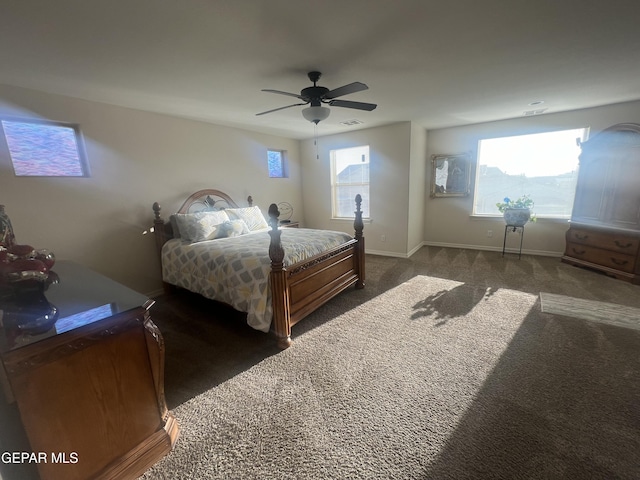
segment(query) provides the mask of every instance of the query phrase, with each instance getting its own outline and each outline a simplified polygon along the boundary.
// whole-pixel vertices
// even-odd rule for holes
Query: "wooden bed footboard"
[[[280,239],[281,232],[278,228],[278,220],[279,212],[275,204],[271,204],[269,208],[271,242],[269,252],[272,267],[270,276],[273,304],[273,313],[272,326],[280,349],[288,348],[291,344],[291,327],[303,318],[353,284],[358,290],[365,287],[365,257],[362,212],[361,207],[362,197],[358,194],[355,199],[356,205],[354,226],[355,232],[354,239],[315,256],[287,267],[283,265],[284,252]]]
[[[354,225],[355,233],[354,238],[336,247],[290,266],[285,266],[283,262],[285,253],[281,243],[279,224],[279,212],[276,204],[271,204],[269,208],[270,239],[269,254],[271,265],[270,279],[273,311],[272,330],[277,338],[278,346],[283,349],[291,345],[291,327],[306,316],[347,288],[353,285],[358,289],[365,288],[365,254],[361,205],[362,199],[358,193],[355,198],[356,207]],[[177,213],[184,213],[238,206],[229,196],[218,190],[208,189],[195,192],[185,201]],[[154,232],[157,250],[160,257],[163,245],[174,236],[172,225],[161,217],[161,206],[157,202],[153,204],[154,218]],[[250,207],[254,201],[250,195],[247,200]],[[170,285],[165,284],[165,291],[171,291]]]

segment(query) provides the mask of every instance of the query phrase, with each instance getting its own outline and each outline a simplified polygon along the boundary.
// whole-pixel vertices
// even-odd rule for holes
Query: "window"
[[[332,218],[354,218],[356,194],[360,194],[362,198],[362,209],[364,218],[369,218],[369,145],[351,148],[334,150],[330,151],[331,169],[332,203]]]
[[[479,142],[473,213],[479,215],[500,215],[495,203],[502,202],[505,197],[515,199],[527,193],[534,201],[534,210],[537,217],[569,218],[572,210],[577,178],[578,158],[580,152],[579,141],[585,141],[588,134],[588,128],[577,129],[499,138],[483,139]]]
[[[1,120],[2,127],[16,176],[72,176],[77,177],[88,176],[87,164],[84,158],[84,149],[78,125],[36,120]]]
[[[274,178],[285,178],[286,176],[285,168],[284,151],[278,150],[268,150],[267,155],[267,160],[269,177]]]

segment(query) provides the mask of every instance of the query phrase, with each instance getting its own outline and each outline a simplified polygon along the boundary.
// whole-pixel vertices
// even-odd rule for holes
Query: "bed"
[[[252,196],[247,198],[247,207],[241,207],[228,195],[220,190],[206,189],[194,193],[187,198],[178,211],[165,221],[158,203],[153,203],[154,219],[154,232],[166,292],[179,287],[230,305],[237,310],[247,313],[247,322],[251,327],[275,334],[278,346],[284,350],[291,345],[291,327],[351,285],[360,290],[365,284],[365,264],[363,226],[360,194],[355,197],[354,237],[341,232],[299,228],[283,228],[279,221],[280,213],[276,204],[270,204],[267,220],[253,204]]]

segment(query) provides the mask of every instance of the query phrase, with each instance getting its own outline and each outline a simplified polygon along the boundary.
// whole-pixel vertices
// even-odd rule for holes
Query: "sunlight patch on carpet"
[[[640,309],[616,304],[583,299],[542,292],[541,291],[540,296],[542,312],[561,315],[618,326],[640,330]]]

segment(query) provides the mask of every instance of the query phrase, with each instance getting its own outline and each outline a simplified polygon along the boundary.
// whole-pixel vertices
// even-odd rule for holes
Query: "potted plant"
[[[523,226],[529,221],[533,222],[537,221],[535,215],[532,210],[534,203],[529,195],[523,195],[514,200],[507,197],[504,198],[503,202],[496,203],[498,210],[502,213],[507,225],[518,226],[518,227]]]

